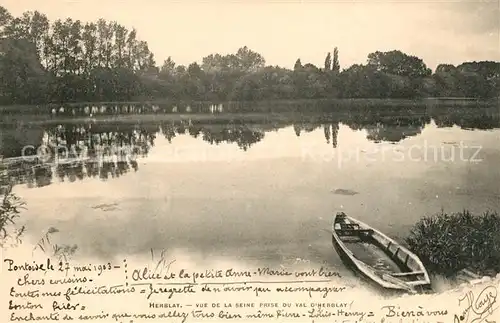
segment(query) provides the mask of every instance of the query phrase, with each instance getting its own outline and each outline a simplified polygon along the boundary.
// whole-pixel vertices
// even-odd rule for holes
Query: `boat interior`
[[[425,274],[416,260],[407,252],[399,246],[369,227],[365,227],[351,220],[345,216],[337,216],[335,221],[334,228],[339,238],[343,243],[345,247],[351,251],[354,257],[373,268],[375,272],[385,279],[395,283],[402,282],[406,283],[411,282],[420,282],[425,281]]]

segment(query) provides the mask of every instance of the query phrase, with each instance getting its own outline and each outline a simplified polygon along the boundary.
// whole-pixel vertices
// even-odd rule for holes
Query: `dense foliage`
[[[463,269],[470,269],[485,274],[491,271],[500,272],[500,218],[497,213],[487,212],[480,216],[474,216],[468,211],[449,215],[444,213],[422,219],[415,225],[406,241],[410,247],[422,260],[428,269],[432,272],[451,276]]]
[[[83,22],[69,18],[52,22],[41,12],[26,12],[20,17],[12,17],[6,9],[0,6],[0,104],[64,102],[112,101],[155,99],[183,99],[201,101],[247,101],[281,99],[357,98],[412,98],[432,96],[498,98],[500,82],[500,62],[470,62],[455,66],[446,64],[438,66],[434,74],[420,58],[396,51],[369,53],[366,65],[357,64],[340,71],[339,50],[335,47],[332,53],[327,53],[323,68],[311,64],[303,64],[298,58],[293,70],[267,65],[263,56],[244,46],[232,55],[211,54],[203,58],[201,64],[195,62],[187,66],[178,65],[169,57],[158,67],[146,41],[140,40],[135,29],[129,30],[116,22],[110,22],[100,19],[96,22]]]

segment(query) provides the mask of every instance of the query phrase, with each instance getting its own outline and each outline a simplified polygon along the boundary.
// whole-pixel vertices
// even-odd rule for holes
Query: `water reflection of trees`
[[[178,135],[185,135],[186,133],[195,138],[201,137],[201,139],[211,144],[218,145],[222,143],[236,143],[238,147],[246,151],[254,144],[262,140],[265,134],[265,129],[257,129],[248,125],[231,123],[223,124],[195,124],[191,121],[169,121],[167,122],[162,122],[160,126],[160,131],[169,142]]]
[[[440,115],[436,115],[433,119],[437,126],[441,128],[457,126],[463,129],[475,129],[484,130],[495,129],[500,128],[500,120],[499,116],[491,113],[474,111],[468,115],[444,114]]]
[[[51,184],[53,180],[53,173],[52,168],[48,165],[42,164],[37,161],[29,161],[19,161],[8,165],[7,172],[12,181],[14,185],[21,184],[27,184],[28,187],[42,187],[47,186]]]
[[[29,143],[33,148],[27,151],[34,158],[15,158],[7,161],[9,175],[16,184],[26,184],[30,187],[41,187],[51,184],[56,177],[59,181],[66,181],[73,182],[87,178],[99,178],[104,180],[110,178],[117,178],[132,170],[137,171],[138,167],[137,158],[146,156],[154,142],[158,128],[154,125],[106,124],[99,125],[84,123],[46,126],[41,140],[35,144]],[[18,147],[9,149],[19,152],[19,157],[24,146],[20,145]],[[45,147],[37,151],[41,147]]]
[[[324,132],[326,140],[328,144],[332,143],[333,148],[337,148],[337,138],[339,127],[339,123],[330,123],[332,124],[327,124],[323,125]]]
[[[427,124],[430,123],[431,117],[427,115],[391,116],[387,114],[375,113],[366,113],[362,115],[356,114],[349,114],[339,117],[327,119],[323,116],[300,122],[294,122],[293,127],[296,135],[299,136],[303,133],[307,133],[315,131],[319,128],[323,129],[324,135],[327,143],[332,145],[333,149],[337,147],[337,138],[340,124],[344,124],[353,130],[365,130],[367,133],[367,139],[376,142],[384,141],[393,142],[398,142],[410,136],[418,135]]]
[[[246,151],[254,144],[260,141],[264,138],[264,131],[254,130],[249,128],[245,126],[237,125],[233,125],[231,126],[222,128],[220,131],[213,131],[210,129],[205,128],[201,130],[203,140],[212,144],[216,144],[217,145],[223,142],[230,143],[236,143],[238,147]]]
[[[336,149],[340,124],[348,126],[352,130],[366,130],[368,140],[378,142],[382,141],[397,142],[411,136],[418,135],[433,119],[438,127],[457,126],[468,129],[487,129],[500,128],[499,114],[491,110],[467,111],[415,112],[397,115],[392,111],[365,111],[361,113],[291,115],[274,119],[267,116],[250,120],[237,119],[231,120],[218,118],[209,120],[197,121],[188,119],[140,123],[96,123],[88,122],[45,125],[38,129],[30,127],[26,138],[17,137],[14,133],[23,129],[5,128],[0,130],[0,154],[5,154],[9,157],[19,156],[23,146],[28,144],[38,147],[43,144],[51,149],[49,158],[28,160],[19,158],[9,164],[9,173],[16,184],[26,184],[30,187],[41,187],[49,185],[55,181],[75,182],[89,178],[105,179],[118,178],[129,172],[138,170],[137,158],[147,156],[154,144],[157,135],[163,135],[170,143],[176,136],[190,136],[215,145],[223,143],[236,145],[245,151],[264,139],[266,133],[292,126],[296,136],[322,130],[325,142]]]
[[[87,177],[104,179],[120,177],[132,169],[138,171],[137,157],[146,156],[153,145],[156,137],[157,128],[152,125],[106,124],[67,124],[54,126],[46,129],[42,145],[49,147],[57,147],[52,150],[53,154],[45,163],[54,165],[55,172],[60,181],[66,181],[73,182]]]

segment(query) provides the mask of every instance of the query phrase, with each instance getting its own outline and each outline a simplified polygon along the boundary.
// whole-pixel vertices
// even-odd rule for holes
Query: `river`
[[[500,209],[500,126],[498,112],[490,109],[455,115],[448,112],[405,115],[387,111],[382,115],[303,115],[284,118],[266,115],[250,120],[238,117],[190,118],[172,119],[165,115],[141,123],[112,119],[65,121],[52,120],[37,123],[21,122],[3,128],[1,147],[4,157],[19,157],[24,146],[32,153],[40,146],[83,147],[72,160],[55,160],[52,153],[44,154],[44,162],[11,162],[10,171],[17,181],[14,191],[27,202],[27,210],[23,211],[20,224],[26,225],[25,242],[35,244],[51,226],[59,231],[52,237],[54,243],[77,245],[77,255],[107,258],[133,254],[147,254],[154,250],[173,250],[202,260],[225,259],[260,265],[268,265],[300,261],[328,265],[345,271],[331,243],[331,221],[336,212],[343,211],[379,229],[395,239],[402,240],[415,222],[422,217],[441,212],[457,212],[465,208],[475,213]]]

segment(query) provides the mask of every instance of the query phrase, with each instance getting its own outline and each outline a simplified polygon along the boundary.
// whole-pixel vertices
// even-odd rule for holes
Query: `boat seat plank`
[[[367,236],[371,235],[373,232],[373,230],[367,229],[358,229],[356,230],[337,230],[337,234],[340,236],[359,236],[357,237]]]
[[[337,230],[337,232],[340,236],[351,235],[370,234],[374,233],[372,229],[340,229],[342,230]]]
[[[391,274],[391,275],[396,277],[405,276],[420,275],[425,273],[422,271],[415,271],[413,272],[396,273]]]
[[[358,224],[352,223],[340,223],[341,228],[344,229],[360,229],[360,226]]]

